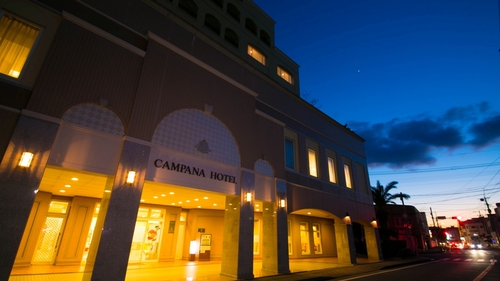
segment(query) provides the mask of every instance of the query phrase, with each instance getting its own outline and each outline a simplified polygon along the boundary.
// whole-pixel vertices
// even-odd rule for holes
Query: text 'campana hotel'
[[[0,1],[0,157],[0,280],[7,280],[13,268],[47,264],[57,266],[80,265],[92,280],[124,280],[129,264],[171,262],[177,260],[220,261],[222,275],[240,279],[253,277],[253,261],[262,260],[262,270],[278,274],[290,272],[289,262],[294,259],[336,257],[339,263],[355,264],[357,253],[374,260],[381,260],[381,253],[370,188],[363,139],[301,98],[299,91],[299,66],[274,45],[274,21],[250,0],[114,0],[42,1]]]

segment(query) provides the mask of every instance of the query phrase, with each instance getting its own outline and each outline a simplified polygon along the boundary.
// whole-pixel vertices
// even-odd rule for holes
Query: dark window
[[[187,13],[192,17],[196,19],[197,18],[198,10],[198,6],[191,0],[179,0],[178,7],[182,10]]]
[[[228,28],[226,28],[224,38],[225,40],[237,48],[238,48],[239,44],[239,38],[237,34],[232,30]]]
[[[212,0],[213,3],[222,8],[223,6],[223,0]]]
[[[255,35],[257,35],[257,26],[251,19],[247,18],[245,22],[245,26],[249,31]]]
[[[262,30],[261,29],[260,36],[261,41],[263,41],[266,45],[270,46],[271,45],[271,41],[270,37],[267,32],[266,32]]]
[[[221,24],[220,23],[216,17],[210,14],[206,14],[205,19],[204,25],[217,34],[220,35],[221,28]]]
[[[294,144],[292,140],[285,138],[285,163],[287,168],[295,169],[294,147]]]
[[[232,17],[239,22],[240,20],[240,13],[238,9],[233,4],[229,3],[227,5],[227,13]]]

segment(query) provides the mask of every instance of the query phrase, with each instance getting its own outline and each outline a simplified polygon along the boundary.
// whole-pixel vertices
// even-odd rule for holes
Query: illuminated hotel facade
[[[51,264],[56,266],[84,264],[87,280],[124,280],[128,264],[182,260],[221,260],[221,275],[237,278],[253,277],[253,260],[262,260],[263,270],[279,274],[289,272],[289,259],[336,257],[340,263],[355,264],[357,254],[364,253],[371,260],[381,260],[381,255],[364,149],[364,140],[301,98],[299,91],[298,65],[274,46],[274,21],[251,1],[222,0],[42,1],[2,1],[0,9],[1,49],[0,82],[0,118],[3,122],[0,137],[0,242],[0,280],[7,280],[13,267]],[[28,156],[28,164],[19,164],[23,154]]]

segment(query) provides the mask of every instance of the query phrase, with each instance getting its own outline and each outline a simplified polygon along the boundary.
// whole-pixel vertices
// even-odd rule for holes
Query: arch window
[[[240,20],[240,12],[233,4],[229,3],[227,5],[227,13],[233,18],[239,22]]]
[[[204,25],[217,34],[220,35],[221,29],[221,24],[218,19],[214,16],[210,14],[206,14],[205,19]]]
[[[238,48],[239,44],[239,37],[232,29],[226,28],[225,30],[224,39],[232,45]]]
[[[179,0],[178,7],[196,20],[198,12],[198,7],[194,1],[192,0]]]
[[[211,0],[213,3],[221,8],[223,7],[223,0]]]
[[[270,37],[268,33],[262,30],[261,30],[260,34],[260,38],[262,42],[263,42],[267,45],[269,46],[271,45],[271,41]]]
[[[249,31],[255,35],[257,35],[257,26],[254,21],[248,18],[246,18],[245,22],[245,26]]]

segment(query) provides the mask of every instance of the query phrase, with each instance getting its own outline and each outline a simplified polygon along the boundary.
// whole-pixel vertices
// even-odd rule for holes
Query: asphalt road
[[[444,280],[463,281],[496,281],[500,280],[500,252],[497,250],[454,250],[450,252],[430,255],[421,255],[434,259],[430,262],[382,270],[378,271],[336,280],[355,280],[364,281],[391,280],[420,281]]]

